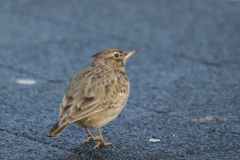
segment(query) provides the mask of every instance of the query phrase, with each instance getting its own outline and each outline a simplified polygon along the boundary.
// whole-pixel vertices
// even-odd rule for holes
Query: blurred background
[[[234,0],[157,0],[149,1],[133,0],[129,1],[125,0],[26,0],[0,0],[0,94],[1,126],[0,130],[2,151],[0,157],[4,159],[33,158],[42,158],[49,159],[53,157],[64,158],[124,159],[143,158],[181,158],[192,159],[217,158],[230,159],[239,158],[240,116],[240,1]],[[45,135],[48,130],[57,119],[59,105],[69,82],[76,73],[84,68],[88,67],[92,60],[91,56],[100,51],[111,48],[115,48],[125,51],[138,50],[139,52],[130,58],[127,63],[126,72],[129,77],[131,85],[130,97],[126,107],[116,120],[103,127],[103,135],[107,141],[113,142],[113,146],[104,147],[100,150],[93,150],[94,142],[84,145],[80,143],[86,136],[83,130],[71,126],[57,139],[45,140]],[[32,85],[25,85],[18,80],[31,79]],[[149,138],[156,138],[162,140],[157,143],[149,143]],[[210,120],[203,118],[211,114]]]
[[[112,1],[96,1],[58,0],[60,1],[52,0],[10,0],[0,2],[1,8],[0,22],[1,34],[1,53],[4,58],[1,58],[1,65],[8,65],[15,64],[14,68],[25,70],[49,77],[52,73],[56,74],[60,69],[63,74],[51,78],[58,78],[63,76],[73,69],[77,69],[73,73],[80,68],[78,64],[84,64],[88,65],[92,59],[88,57],[102,50],[113,48],[117,48],[125,51],[138,49],[140,52],[136,61],[145,67],[148,64],[158,64],[162,62],[167,61],[173,56],[178,59],[185,58],[196,61],[221,63],[222,59],[231,61],[239,59],[240,54],[233,54],[239,51],[239,40],[240,36],[239,27],[239,2],[233,1],[202,1],[194,2],[186,0],[180,1],[172,0],[154,1],[150,2],[142,1],[130,1],[130,2],[118,0]],[[66,61],[67,58],[76,65],[63,65]],[[49,69],[50,64],[57,67]]]

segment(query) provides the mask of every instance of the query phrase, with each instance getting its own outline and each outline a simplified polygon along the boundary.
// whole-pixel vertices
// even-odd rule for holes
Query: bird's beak
[[[127,59],[131,56],[137,52],[139,51],[129,51],[131,52],[127,52],[126,59]]]

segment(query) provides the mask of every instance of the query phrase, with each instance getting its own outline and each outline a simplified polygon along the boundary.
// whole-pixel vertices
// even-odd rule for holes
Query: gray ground
[[[117,0],[113,1],[63,0],[0,0],[0,7],[0,146],[0,159],[165,159],[240,159],[240,30],[240,1],[208,0],[166,0],[144,1],[137,0],[125,1]],[[131,83],[131,91],[129,100],[125,108],[117,118],[102,128],[103,135],[106,141],[112,142],[113,146],[105,146],[95,150],[93,148],[96,142],[81,144],[87,135],[83,129],[69,126],[58,139],[46,139],[45,134],[57,120],[59,105],[70,80],[78,71],[88,66],[92,60],[90,56],[98,52],[110,48],[117,48],[125,51],[138,50],[140,51],[130,58],[127,64],[126,71]],[[192,121],[197,118],[203,118],[208,115],[219,116],[211,123],[199,124]],[[16,79],[27,78],[36,80],[36,85],[24,85],[16,83]],[[160,142],[153,143],[149,142],[150,138],[160,139]],[[91,131],[96,135],[97,131]]]

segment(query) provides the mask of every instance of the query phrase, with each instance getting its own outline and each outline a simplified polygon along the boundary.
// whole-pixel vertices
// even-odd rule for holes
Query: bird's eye
[[[119,54],[116,54],[113,56],[118,57],[119,57]]]

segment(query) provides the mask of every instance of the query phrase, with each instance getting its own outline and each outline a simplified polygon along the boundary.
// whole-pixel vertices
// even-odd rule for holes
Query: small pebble
[[[36,83],[36,81],[32,79],[17,79],[16,82],[20,84],[29,85],[37,84]]]
[[[160,140],[161,139],[156,139],[152,138],[148,140],[151,142],[159,142]]]

